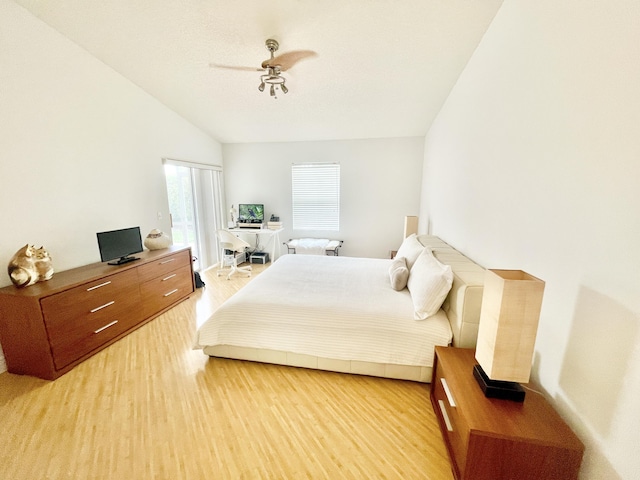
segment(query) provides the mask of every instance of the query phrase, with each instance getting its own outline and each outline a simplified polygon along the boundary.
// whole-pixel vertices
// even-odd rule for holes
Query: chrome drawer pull
[[[108,281],[101,284],[91,287],[85,290],[87,291],[91,291],[110,284],[111,282],[112,281]]]
[[[176,260],[175,258],[173,258],[160,262],[160,265],[172,262]]]
[[[170,279],[176,276],[177,274],[175,274],[175,273],[171,275],[162,279],[162,281],[165,281]]]
[[[445,379],[446,378],[440,378],[446,396],[451,407],[455,408],[456,407],[456,403],[447,383]]]
[[[453,428],[447,413],[445,405],[443,401],[442,400],[438,400],[439,405],[442,415],[444,421],[448,432],[453,432]]]
[[[118,320],[114,320],[114,321],[94,331],[94,334],[97,334],[110,327],[118,323]]]
[[[90,310],[90,313],[94,313],[115,303],[115,301],[111,301],[103,305]]]
[[[164,297],[167,297],[177,292],[178,290],[179,289],[175,289],[171,291],[165,294],[164,293]]]

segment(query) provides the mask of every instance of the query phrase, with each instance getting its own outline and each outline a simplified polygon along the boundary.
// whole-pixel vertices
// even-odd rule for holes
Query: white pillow
[[[425,248],[417,239],[416,234],[411,234],[410,236],[406,237],[397,252],[395,257],[405,257],[407,266],[410,270],[411,269],[416,260]]]
[[[389,269],[390,280],[392,288],[397,291],[403,290],[407,285],[409,274],[409,270],[407,266],[405,258],[396,256],[393,261]]]
[[[423,320],[437,313],[451,288],[453,279],[453,274],[450,265],[444,265],[437,260],[427,248],[416,260],[410,272],[407,286],[411,294],[414,307],[414,318],[417,320]]]

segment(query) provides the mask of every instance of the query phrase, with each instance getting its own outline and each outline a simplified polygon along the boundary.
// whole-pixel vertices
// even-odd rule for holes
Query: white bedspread
[[[226,345],[267,349],[311,355],[325,358],[406,365],[432,366],[435,345],[448,345],[453,336],[446,314],[442,311],[426,320],[420,321],[413,320],[413,307],[408,290],[395,291],[391,288],[388,271],[391,260],[325,256],[284,255],[222,305],[197,331],[196,349],[211,345]]]

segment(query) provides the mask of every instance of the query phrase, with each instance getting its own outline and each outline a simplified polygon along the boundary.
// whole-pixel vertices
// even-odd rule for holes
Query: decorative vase
[[[171,239],[168,235],[157,229],[153,229],[147,236],[144,241],[144,246],[149,250],[156,250],[163,249],[169,247],[172,243]]]

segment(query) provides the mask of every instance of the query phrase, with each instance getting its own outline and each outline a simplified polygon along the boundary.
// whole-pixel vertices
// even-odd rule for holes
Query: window
[[[308,164],[292,164],[292,194],[293,230],[339,231],[340,197],[340,165],[333,163],[310,163]]]

